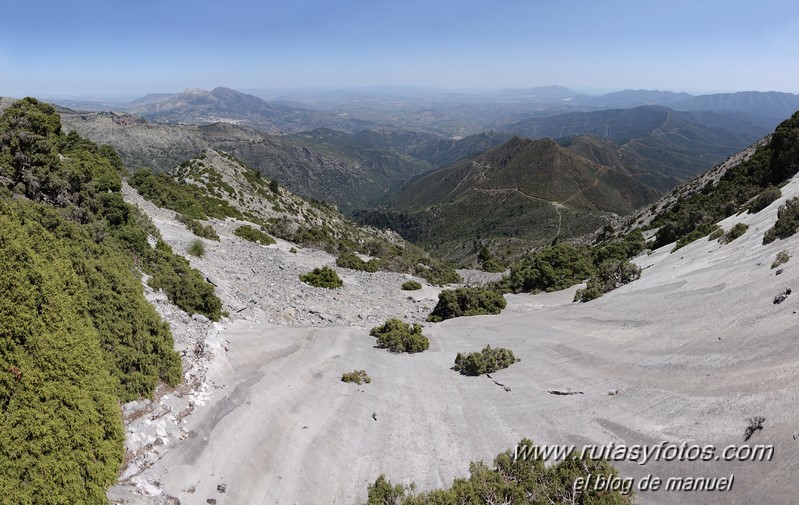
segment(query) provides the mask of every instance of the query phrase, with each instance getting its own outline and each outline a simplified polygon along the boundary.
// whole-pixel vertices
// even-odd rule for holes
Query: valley
[[[254,1],[4,2],[0,46],[0,505],[795,505],[799,456],[799,93],[799,10],[788,0],[723,2],[340,1],[258,2]]]
[[[82,501],[133,505],[227,503],[385,503],[375,493],[395,492],[394,503],[454,503],[458,492],[496,493],[488,474],[508,485],[499,455],[529,437],[541,447],[694,445],[718,448],[760,443],[774,451],[768,461],[613,460],[601,468],[637,486],[649,479],[730,479],[729,491],[651,491],[635,486],[635,500],[643,504],[776,502],[791,493],[798,432],[791,414],[799,373],[793,351],[797,306],[790,289],[799,277],[795,269],[799,112],[755,141],[703,126],[663,106],[575,113],[514,123],[530,134],[488,131],[461,138],[381,126],[349,132],[324,127],[279,135],[230,121],[200,124],[199,118],[219,119],[218,104],[196,110],[197,125],[163,115],[161,123],[123,112],[80,112],[26,99],[0,101],[0,215],[8,225],[0,249],[24,283],[3,281],[8,300],[25,300],[25,314],[7,320],[34,322],[56,336],[63,324],[81,327],[88,350],[73,367],[95,373],[96,395],[80,400],[101,413],[80,425],[70,413],[70,398],[42,401],[33,393],[37,388],[75,391],[50,357],[19,323],[1,356],[10,363],[0,374],[0,398],[9,412],[33,417],[39,401],[47,422],[62,423],[78,434],[88,429],[103,443],[103,459],[91,458],[92,443],[53,452],[23,441],[30,417],[14,425],[14,447],[49,471],[66,457],[64,465],[104,465],[96,483],[58,488],[57,480],[29,481],[19,459],[0,452],[20,472],[0,483],[25,482],[16,497],[40,488]],[[593,489],[580,495],[570,483],[596,475],[585,460],[537,461],[533,470],[514,460],[515,471],[540,472],[533,494],[562,503],[581,497],[633,504],[630,494]],[[425,346],[405,352],[375,344],[376,330],[394,320],[423,336]],[[141,312],[122,324],[107,312],[125,299]],[[471,355],[482,350],[511,353],[504,365]],[[188,104],[169,102],[161,109],[186,115]],[[37,303],[76,308],[37,313]],[[41,236],[28,244],[21,238],[26,225]],[[51,444],[69,444],[69,438],[54,429]],[[56,297],[56,280],[55,267],[68,286]],[[347,383],[348,373],[368,381]]]

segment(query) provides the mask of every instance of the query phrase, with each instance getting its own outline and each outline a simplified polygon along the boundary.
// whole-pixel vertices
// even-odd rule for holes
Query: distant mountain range
[[[158,93],[127,102],[95,101],[55,98],[51,102],[76,110],[129,112],[156,122],[200,125],[219,121],[250,126],[270,133],[294,133],[320,128],[329,128],[354,133],[365,129],[386,128],[421,131],[449,137],[462,137],[488,130],[502,131],[503,126],[527,119],[566,113],[628,108],[656,104],[682,112],[713,112],[727,114],[757,128],[761,136],[799,109],[799,95],[776,92],[745,92],[698,95],[652,90],[625,90],[598,96],[583,95],[563,86],[544,86],[524,89],[508,89],[494,92],[464,93],[416,89],[390,88],[294,93],[284,92],[277,94],[256,90],[246,93],[221,87],[212,90],[188,89],[179,93]]]
[[[468,258],[464,244],[476,240],[489,240],[493,250],[507,257],[549,240],[579,236],[647,204],[678,185],[736,153],[771,131],[769,116],[791,106],[796,96],[783,93],[742,93],[694,97],[688,94],[653,91],[628,91],[588,98],[558,86],[521,90],[507,90],[491,95],[484,104],[465,104],[458,95],[441,96],[431,109],[402,110],[402,118],[441,121],[464,132],[459,118],[470,117],[494,124],[495,129],[469,135],[442,136],[426,128],[415,130],[393,125],[387,109],[368,120],[355,119],[359,112],[378,110],[372,102],[362,100],[352,114],[343,110],[320,111],[273,102],[225,88],[146,96],[125,105],[133,113],[83,112],[62,108],[62,124],[97,142],[114,145],[129,168],[151,167],[164,172],[208,148],[227,151],[299,195],[329,201],[366,224],[393,228],[409,240],[423,243],[452,258]],[[638,106],[595,110],[608,104],[634,104]],[[706,109],[679,111],[671,107],[692,105]],[[639,105],[652,100],[671,105]]]
[[[98,142],[114,146],[129,169],[150,168],[163,172],[209,148],[231,152],[270,178],[277,179],[288,188],[303,196],[334,202],[343,211],[369,206],[413,176],[454,161],[477,154],[509,139],[510,135],[484,133],[458,140],[446,139],[434,134],[385,128],[362,130],[355,134],[324,128],[288,135],[272,135],[252,127],[222,122],[197,126],[192,125],[155,123],[129,113],[97,112],[79,112],[63,107],[59,109],[65,129],[74,130]]]
[[[271,135],[250,127],[221,122],[199,126],[158,124],[130,114],[105,112],[83,113],[60,109],[62,121],[66,130],[74,130],[98,142],[114,146],[127,166],[132,170],[147,167],[160,171],[167,171],[187,159],[195,157],[204,149],[210,148],[229,152],[250,165],[269,178],[277,179],[289,189],[303,196],[334,202],[343,210],[365,206],[414,175],[421,173],[432,168],[429,163],[398,152],[382,149],[350,134],[334,130],[321,129],[296,135]]]
[[[486,132],[455,139],[424,132],[385,127],[375,127],[351,133],[328,128],[320,128],[288,135],[273,135],[253,127],[226,121],[197,125],[152,122],[136,115],[110,112],[82,113],[67,109],[61,109],[64,125],[98,142],[114,145],[130,169],[149,167],[164,171],[208,148],[227,150],[271,178],[276,178],[300,195],[331,201],[345,211],[374,205],[415,175],[471,157],[507,142],[514,134],[534,138],[549,137],[575,149],[584,149],[582,156],[628,174],[641,183],[662,193],[754,142],[763,131],[744,121],[730,121],[726,115],[714,113],[680,113],[657,105],[634,108],[572,113],[523,120],[504,126],[505,132]],[[257,98],[217,91],[225,100],[213,100],[201,92],[190,108],[186,98],[165,101],[158,97],[146,107],[166,116],[188,108],[210,121],[222,103],[240,103],[242,118],[250,108],[261,118],[283,115],[280,108],[273,108]],[[723,127],[728,123],[735,124],[734,130]]]
[[[154,122],[173,124],[201,125],[222,122],[250,126],[269,133],[292,133],[314,128],[324,127],[347,131],[358,131],[370,126],[372,122],[360,120],[344,115],[268,103],[258,97],[222,87],[218,87],[210,91],[194,88],[173,94],[151,94],[130,102],[115,104],[110,110],[122,111],[140,116]],[[72,101],[62,103],[68,107],[81,109],[84,104],[88,110],[98,111],[97,106],[101,105],[101,110],[109,110],[108,104],[83,103]],[[55,103],[63,102],[57,99]]]
[[[683,181],[702,172],[765,135],[769,130],[761,128],[744,121],[737,122],[722,114],[709,112],[678,112],[662,106],[641,106],[629,109],[614,109],[590,112],[574,112],[559,115],[526,119],[506,126],[501,129],[517,135],[533,138],[567,139],[571,137],[589,135],[603,138],[613,141],[621,163],[631,170],[649,174],[647,183],[661,191],[668,191],[673,187],[675,179]],[[735,126],[731,128],[724,128],[728,123]]]

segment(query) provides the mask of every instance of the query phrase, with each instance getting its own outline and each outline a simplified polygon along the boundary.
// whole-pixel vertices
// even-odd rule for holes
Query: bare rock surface
[[[404,275],[338,270],[346,285],[337,291],[320,290],[300,283],[296,276],[313,267],[333,264],[332,256],[316,251],[288,252],[289,242],[263,248],[232,237],[233,222],[212,222],[223,240],[208,243],[207,258],[190,260],[216,284],[230,317],[219,323],[198,322],[173,308],[155,292],[148,295],[174,329],[177,347],[184,355],[187,382],[178,390],[160,393],[153,402],[126,406],[130,463],[109,495],[111,502],[203,504],[212,499],[221,504],[364,503],[367,487],[381,472],[394,482],[416,482],[419,489],[449,486],[454,478],[467,475],[470,460],[489,460],[526,436],[541,444],[688,444],[713,445],[720,451],[730,444],[741,444],[747,418],[762,417],[766,420],[748,444],[774,444],[774,459],[765,462],[679,461],[616,464],[622,473],[639,481],[646,476],[735,477],[733,489],[725,492],[643,492],[638,499],[644,504],[783,504],[794,499],[799,462],[795,408],[799,397],[798,298],[773,304],[774,293],[798,282],[799,272],[789,261],[778,279],[768,268],[778,250],[797,248],[799,237],[761,246],[763,233],[775,222],[778,205],[799,193],[799,181],[783,187],[783,197],[757,214],[733,216],[720,223],[726,230],[739,221],[750,225],[746,234],[727,245],[700,239],[670,255],[670,245],[635,260],[644,269],[641,278],[587,304],[571,303],[576,288],[541,295],[508,295],[508,307],[499,315],[460,318],[425,326],[431,349],[417,355],[396,355],[376,349],[368,328],[390,316],[420,322],[433,306],[438,289],[407,292],[398,290]],[[465,377],[450,370],[456,353],[479,350],[487,344],[511,348],[521,361],[488,377]],[[126,187],[126,197],[144,208],[176,251],[182,252],[193,238],[168,212],[150,206]],[[342,372],[364,368],[373,382],[360,386],[340,382]],[[575,395],[552,395],[548,391],[583,392]]]

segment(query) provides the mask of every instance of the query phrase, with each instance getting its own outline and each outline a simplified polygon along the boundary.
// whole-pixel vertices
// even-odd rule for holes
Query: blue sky
[[[206,0],[62,1],[6,2],[0,27],[0,96],[116,95],[179,91],[188,87],[276,88],[285,87],[320,88],[379,86],[418,86],[457,89],[498,89],[560,84],[586,93],[632,88],[700,92],[748,90],[799,92],[799,6],[793,1],[694,0],[690,1],[606,0],[425,0],[288,0],[284,1]]]

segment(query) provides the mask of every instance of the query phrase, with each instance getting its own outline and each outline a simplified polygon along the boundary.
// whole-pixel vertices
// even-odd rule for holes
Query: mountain
[[[790,117],[793,112],[799,109],[799,95],[789,93],[773,92],[759,92],[745,91],[743,92],[712,94],[693,97],[675,105],[675,109],[682,110],[713,111],[718,112],[737,112],[756,117],[765,118],[779,122]]]
[[[687,93],[677,93],[668,91],[652,90],[623,90],[606,94],[596,97],[591,97],[583,96],[579,97],[579,103],[589,103],[594,106],[606,109],[631,108],[646,105],[658,105],[671,107],[677,104],[685,103],[694,97]]]
[[[653,179],[684,181],[710,168],[714,164],[739,151],[768,132],[754,126],[742,132],[745,122],[731,130],[718,126],[724,123],[724,118],[715,114],[684,114],[662,106],[641,106],[630,109],[614,109],[590,112],[576,112],[547,117],[531,118],[508,125],[503,130],[533,138],[548,137],[558,139],[583,135],[590,135],[609,139],[618,144],[619,155],[627,166],[650,172]],[[672,189],[661,184],[655,184],[658,190]],[[703,125],[700,121],[704,121],[714,126]]]
[[[463,93],[446,92],[439,90],[417,90],[413,92],[364,90],[347,90],[318,92],[285,90],[281,93],[253,91],[271,102],[297,108],[310,108],[341,116],[347,114],[378,124],[431,132],[447,137],[462,137],[488,130],[501,131],[503,126],[529,118],[553,116],[571,112],[587,112],[652,105],[664,106],[682,112],[712,112],[731,114],[730,126],[738,118],[756,125],[760,130],[751,132],[752,141],[768,132],[798,109],[799,95],[787,93],[753,91],[700,95],[654,90],[624,90],[598,96],[586,95],[561,86],[544,86],[535,88]]]
[[[222,114],[233,116],[260,116],[266,118],[272,118],[291,114],[291,108],[280,106],[274,106],[254,96],[238,92],[228,88],[218,87],[209,92],[201,89],[191,88],[175,95],[149,95],[139,100],[132,102],[128,108],[131,112],[144,114],[150,119],[162,119],[166,121],[177,121],[189,118],[195,119],[199,117],[206,122],[215,115]]]
[[[145,167],[166,171],[207,148],[217,149],[229,152],[252,166],[267,177],[277,179],[288,188],[303,196],[333,202],[343,210],[365,206],[413,176],[432,168],[429,164],[398,152],[392,151],[387,146],[366,142],[367,136],[356,136],[336,130],[321,129],[294,135],[270,135],[253,128],[224,122],[196,126],[153,123],[135,115],[109,112],[95,113],[81,113],[61,108],[61,116],[65,129],[74,130],[95,141],[115,147],[128,168],[132,170]]]
[[[548,102],[574,98],[580,94],[566,87],[558,85],[551,85],[549,86],[542,86],[524,89],[507,89],[501,90],[497,93],[500,96],[522,100]]]
[[[612,215],[627,214],[659,197],[657,191],[638,180],[621,166],[603,165],[580,154],[579,150],[570,150],[549,139],[535,140],[515,137],[506,143],[487,152],[416,177],[385,201],[387,209],[355,212],[355,218],[366,224],[391,227],[407,238],[431,246],[442,256],[463,258],[474,251],[462,247],[476,239],[494,241],[492,248],[510,256],[519,249],[561,238],[575,237],[595,230],[608,222]]]
[[[773,208],[772,203],[782,196],[780,188],[799,171],[799,111],[791,117],[777,126],[775,131],[740,153],[689,182],[676,188],[649,208],[641,210],[628,221],[628,226],[649,226],[657,228],[655,246],[660,246],[676,241],[678,245],[684,245],[713,232],[717,222],[743,212],[754,214],[768,207]],[[797,226],[788,226],[794,233]]]
[[[218,87],[210,91],[194,88],[175,94],[159,94],[149,95],[120,106],[120,110],[141,116],[154,122],[167,123],[178,123],[198,125],[220,122],[227,122],[249,126],[271,133],[296,132],[314,128],[326,127],[349,131],[357,131],[367,127],[372,123],[352,118],[345,115],[340,116],[329,113],[268,103],[258,97],[222,87]]]

